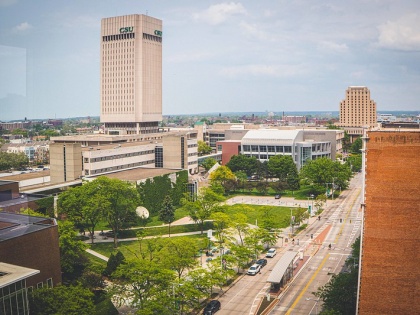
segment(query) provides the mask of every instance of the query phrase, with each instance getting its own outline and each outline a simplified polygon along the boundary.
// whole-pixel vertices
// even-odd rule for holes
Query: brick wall
[[[359,314],[420,314],[420,231],[419,227],[420,217],[420,132],[412,132],[404,131],[398,132],[372,131],[367,133],[369,139],[366,146],[365,209],[361,278],[359,302]]]
[[[54,286],[61,282],[61,273],[60,258],[58,238],[58,226],[56,225],[45,229],[26,234],[21,236],[6,240],[0,242],[0,261],[3,262],[29,268],[40,270],[40,273],[27,279],[27,287],[32,286],[36,287],[37,282],[43,282],[45,286],[47,278],[52,278]]]

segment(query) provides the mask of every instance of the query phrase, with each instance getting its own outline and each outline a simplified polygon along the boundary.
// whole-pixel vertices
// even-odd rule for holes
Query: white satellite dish
[[[144,207],[140,206],[136,208],[136,213],[140,218],[145,219],[149,218],[149,211]]]

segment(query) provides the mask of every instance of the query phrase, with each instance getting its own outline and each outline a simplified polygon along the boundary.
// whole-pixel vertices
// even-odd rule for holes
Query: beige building
[[[158,124],[162,119],[162,21],[146,15],[130,15],[102,19],[101,23],[100,74],[100,94],[101,100],[100,121],[104,123],[108,134],[141,134],[154,133],[158,131]]]
[[[350,86],[346,91],[345,99],[340,103],[339,126],[343,127],[346,132],[353,138],[363,135],[363,128],[368,128],[375,127],[377,123],[376,103],[370,98],[370,90],[364,86]]]

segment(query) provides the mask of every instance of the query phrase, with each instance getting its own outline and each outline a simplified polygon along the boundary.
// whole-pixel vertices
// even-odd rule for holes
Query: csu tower
[[[162,118],[162,21],[146,15],[136,15],[131,15],[107,18],[102,19],[101,24],[100,73],[100,121],[105,124],[106,132],[110,134],[144,134],[158,132],[158,125]]]

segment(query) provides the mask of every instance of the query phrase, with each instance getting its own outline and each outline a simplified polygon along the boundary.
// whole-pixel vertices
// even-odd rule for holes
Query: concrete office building
[[[100,121],[104,123],[108,134],[144,134],[158,132],[158,124],[162,119],[162,21],[148,15],[133,15],[105,18],[101,22],[100,73]]]
[[[377,115],[376,110],[376,104],[370,97],[370,90],[364,86],[350,86],[346,91],[345,99],[340,103],[339,120],[339,126],[343,127],[352,139],[356,138],[363,135],[363,128],[371,128],[376,126]]]
[[[358,300],[358,314],[420,314],[420,281],[419,252],[420,236],[418,223],[420,219],[420,132],[413,130],[381,130],[379,131],[367,131],[364,140],[364,154],[365,174],[363,214],[363,222],[361,248],[360,280]]]

